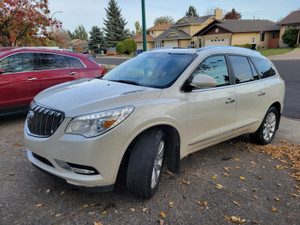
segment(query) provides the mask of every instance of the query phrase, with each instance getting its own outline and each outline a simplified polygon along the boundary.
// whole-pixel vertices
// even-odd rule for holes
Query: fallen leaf
[[[219,189],[222,189],[224,187],[220,184],[218,184],[215,186]]]
[[[281,200],[277,197],[275,197],[275,200],[279,202]]]
[[[48,189],[46,190],[46,194],[48,194],[52,191],[49,189]]]
[[[91,204],[89,205],[91,206],[96,206],[97,203],[93,203]]]
[[[130,208],[129,211],[134,212],[136,210],[134,208]]]
[[[283,170],[285,168],[281,165],[278,165],[275,167],[279,170]]]
[[[94,222],[94,225],[104,225],[100,222]]]
[[[41,207],[45,204],[43,203],[39,203],[35,206],[37,207]]]
[[[173,202],[169,202],[169,206],[170,208],[174,207],[174,203]]]
[[[14,176],[15,174],[16,173],[10,172],[9,175]]]
[[[65,193],[63,190],[60,194],[60,195],[64,195]]]
[[[84,208],[88,207],[88,205],[86,204],[81,207]]]
[[[197,201],[197,204],[199,205],[203,204],[199,201]]]
[[[277,142],[283,143],[287,143],[287,141],[285,140],[280,140]]]
[[[287,164],[288,162],[286,160],[282,160],[280,161]]]
[[[143,208],[142,211],[145,212],[149,209],[146,208]]]
[[[164,225],[164,220],[160,219],[159,218],[159,223],[160,225]]]
[[[120,213],[116,210],[114,210],[114,213],[116,214]]]
[[[51,212],[51,217],[53,217],[55,215],[54,212]]]
[[[255,195],[252,195],[253,198],[258,199],[259,197]]]
[[[240,223],[240,224],[245,222],[245,219],[242,219],[238,217],[233,216],[231,217],[230,218],[231,221],[236,223]]]
[[[94,212],[89,212],[88,215],[94,215],[96,213]]]
[[[61,214],[57,214],[54,216],[58,217],[62,215]]]
[[[239,205],[239,203],[237,201],[233,200],[233,203],[237,205]]]
[[[101,215],[102,214],[106,214],[108,212],[106,211],[102,211]]]
[[[204,206],[207,206],[207,202],[205,202],[207,201],[203,202]]]
[[[273,207],[270,209],[274,212],[275,212],[279,211],[274,207]]]
[[[164,218],[166,218],[166,214],[163,212],[161,212],[160,215]]]
[[[228,171],[232,169],[231,167],[224,167],[225,170]]]
[[[252,223],[256,224],[260,223],[258,221],[254,220],[253,219]]]
[[[241,167],[237,166],[235,168],[239,169]]]
[[[226,219],[230,221],[230,218],[226,215],[224,216],[225,218]]]
[[[253,161],[249,162],[253,165],[257,164]]]
[[[222,174],[227,177],[230,175],[227,173]]]
[[[38,192],[41,192],[42,190],[43,189],[39,189]]]
[[[300,196],[296,194],[291,194],[291,196],[296,197],[296,198]]]
[[[261,181],[263,177],[262,176],[258,176],[260,180],[261,178]]]
[[[235,161],[240,161],[240,159],[238,158],[234,158]]]
[[[205,171],[202,173],[207,174],[207,172]]]
[[[215,174],[211,177],[214,179],[218,178],[217,177],[217,174]]]
[[[240,177],[241,180],[245,180],[245,177],[241,176]]]
[[[199,207],[198,210],[202,210],[203,208],[204,207]]]

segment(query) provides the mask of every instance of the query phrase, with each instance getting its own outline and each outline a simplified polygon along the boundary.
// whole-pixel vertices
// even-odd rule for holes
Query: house
[[[158,36],[169,28],[172,24],[158,24],[158,25],[151,27],[146,30],[147,34],[146,36],[147,44],[147,49],[150,49],[154,48],[154,43],[153,39]],[[137,45],[137,50],[142,50],[143,48],[143,37],[144,36],[140,35],[133,38],[136,41]]]
[[[256,44],[256,49],[265,48],[277,48],[279,44],[279,32],[280,28],[274,22],[267,20],[215,20],[207,26],[195,34],[194,36],[202,42],[204,47],[205,46],[223,45],[228,46],[242,46],[248,44]]]
[[[283,44],[282,36],[287,28],[290,27],[294,27],[298,29],[298,33],[297,42],[295,42],[299,45],[300,26],[300,10],[298,10],[291,12],[291,13],[276,24],[280,26],[280,35],[279,46],[282,47],[287,47],[288,45],[284,43]]]
[[[179,20],[167,30],[158,36],[153,39],[155,48],[156,47],[195,47],[197,48],[202,46],[201,42],[199,43],[198,39],[193,35],[205,27],[212,22],[217,19],[222,19],[222,9],[216,9],[214,15],[210,15],[198,17],[184,17]]]
[[[79,39],[75,39],[71,40],[70,44],[73,50],[76,51],[80,52],[85,51],[88,49],[88,41]]]

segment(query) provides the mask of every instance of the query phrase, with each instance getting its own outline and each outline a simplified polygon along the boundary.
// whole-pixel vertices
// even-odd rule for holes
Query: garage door
[[[229,46],[230,44],[230,43],[229,39],[226,39],[221,38],[217,39],[205,39],[205,46]]]
[[[178,41],[177,40],[175,41],[164,41],[164,47],[178,47]]]

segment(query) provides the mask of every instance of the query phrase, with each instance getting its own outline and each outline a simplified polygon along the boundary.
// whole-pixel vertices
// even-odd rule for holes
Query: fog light
[[[78,174],[87,175],[98,175],[99,173],[95,168],[88,166],[82,165],[66,162],[59,160],[55,159],[56,163],[62,168],[73,172]]]

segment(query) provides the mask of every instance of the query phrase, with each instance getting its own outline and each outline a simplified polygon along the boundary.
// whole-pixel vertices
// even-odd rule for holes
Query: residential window
[[[252,57],[251,58],[252,62],[253,62],[257,69],[261,77],[262,78],[266,78],[275,75],[276,73],[271,63],[267,60],[262,58]]]
[[[213,56],[204,60],[193,73],[191,77],[192,80],[196,75],[203,74],[213,77],[217,82],[217,86],[220,86],[229,85],[229,77],[228,73],[227,64],[224,56]]]
[[[260,41],[264,42],[265,38],[265,32],[261,32],[260,35]]]
[[[191,44],[192,45],[196,44],[195,43],[192,39]]]
[[[248,57],[240,56],[229,56],[233,69],[235,76],[235,80],[237,84],[246,82],[251,81],[252,81],[255,79],[252,72],[249,62],[247,58]],[[256,78],[258,78],[257,76]]]

